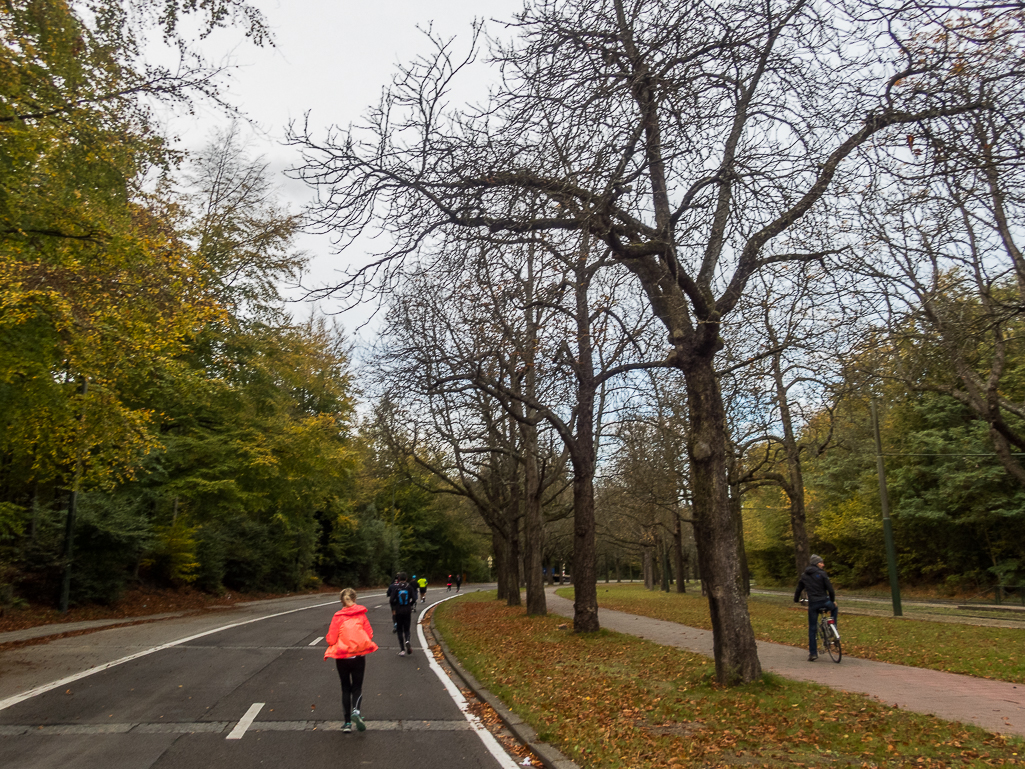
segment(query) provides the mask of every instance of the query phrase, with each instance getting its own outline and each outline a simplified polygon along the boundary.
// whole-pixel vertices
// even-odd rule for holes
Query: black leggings
[[[353,708],[360,709],[363,682],[365,671],[366,659],[364,655],[348,658],[335,660],[338,673],[340,678],[342,691],[342,700],[345,722],[350,722]]]
[[[410,641],[410,626],[411,614],[407,613],[396,612],[396,621],[397,627],[396,629],[400,650],[404,650],[406,643]]]

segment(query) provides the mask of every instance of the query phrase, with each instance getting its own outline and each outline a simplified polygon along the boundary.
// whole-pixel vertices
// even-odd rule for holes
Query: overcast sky
[[[446,37],[455,36],[467,47],[474,18],[507,19],[522,7],[522,0],[490,0],[486,3],[452,0],[431,3],[402,0],[375,2],[344,0],[262,0],[252,3],[264,12],[275,38],[275,47],[257,48],[236,32],[217,32],[201,48],[211,61],[234,64],[227,91],[228,99],[246,113],[259,128],[251,131],[253,154],[263,155],[280,181],[282,198],[296,211],[309,199],[309,192],[301,183],[288,180],[282,172],[299,161],[295,151],[281,144],[289,120],[301,120],[308,111],[311,129],[321,136],[331,124],[344,127],[359,120],[370,105],[375,105],[398,64],[430,49],[420,28],[432,25],[435,31]],[[343,255],[333,254],[328,238],[303,237],[301,246],[311,254],[311,281],[318,284],[330,282],[336,270],[360,261],[363,251],[355,246]],[[168,128],[186,148],[198,148],[226,118],[211,108],[202,106],[194,116],[172,118]],[[367,313],[359,311],[342,315],[348,331],[360,324]],[[475,88],[469,87],[467,93],[486,93],[485,73],[481,71]],[[489,23],[489,30],[501,34],[501,27]],[[305,316],[309,310],[301,308],[296,315]]]

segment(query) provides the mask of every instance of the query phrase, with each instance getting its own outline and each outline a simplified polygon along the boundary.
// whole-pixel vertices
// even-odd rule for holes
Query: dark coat
[[[835,601],[835,591],[825,571],[815,564],[807,567],[798,584],[794,596],[794,602],[798,602],[802,592],[806,592],[810,603],[817,603],[827,601]]]
[[[416,599],[416,586],[408,582],[399,582],[395,581],[387,590],[387,595],[391,606],[396,614],[401,614],[406,615],[412,613],[413,603]],[[403,605],[399,603],[399,591],[404,589],[407,593],[407,604]]]

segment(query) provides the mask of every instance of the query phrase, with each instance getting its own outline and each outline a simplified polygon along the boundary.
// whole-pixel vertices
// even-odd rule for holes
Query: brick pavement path
[[[824,656],[814,663],[808,663],[806,649],[759,641],[758,651],[763,669],[790,679],[812,682],[845,691],[865,694],[887,704],[916,712],[934,715],[944,719],[969,723],[995,733],[1025,736],[1025,685],[866,660],[845,656],[839,665]],[[601,608],[599,615],[601,626],[615,631],[633,635],[660,644],[673,646],[712,657],[712,632],[673,623]],[[572,601],[559,597],[551,587],[547,592],[549,610],[562,616],[573,617]]]

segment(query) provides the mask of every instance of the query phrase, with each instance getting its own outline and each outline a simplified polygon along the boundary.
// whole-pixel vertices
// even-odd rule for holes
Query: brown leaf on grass
[[[634,767],[763,765],[767,766],[913,764],[926,744],[937,757],[925,765],[944,766],[963,762],[959,754],[965,747],[987,745],[1007,764],[1019,764],[1010,748],[993,737],[966,732],[960,750],[943,744],[963,731],[937,720],[893,711],[856,695],[828,692],[792,682],[768,687],[757,684],[731,689],[710,684],[707,660],[696,655],[615,634],[592,636],[559,633],[552,617],[527,618],[522,608],[512,608],[482,599],[439,608],[436,622],[462,663],[487,687],[500,690],[507,705],[586,769],[613,765]],[[795,700],[815,703],[830,716],[809,719],[806,707],[790,710]],[[860,742],[870,732],[899,746],[894,753],[871,748],[880,741]],[[829,745],[831,752],[826,758],[814,745]],[[767,758],[782,752],[792,754],[786,761]]]
[[[684,722],[680,723],[667,723],[663,724],[642,726],[641,728],[652,734],[673,736],[688,737],[692,736],[705,729],[705,725],[695,722]]]

